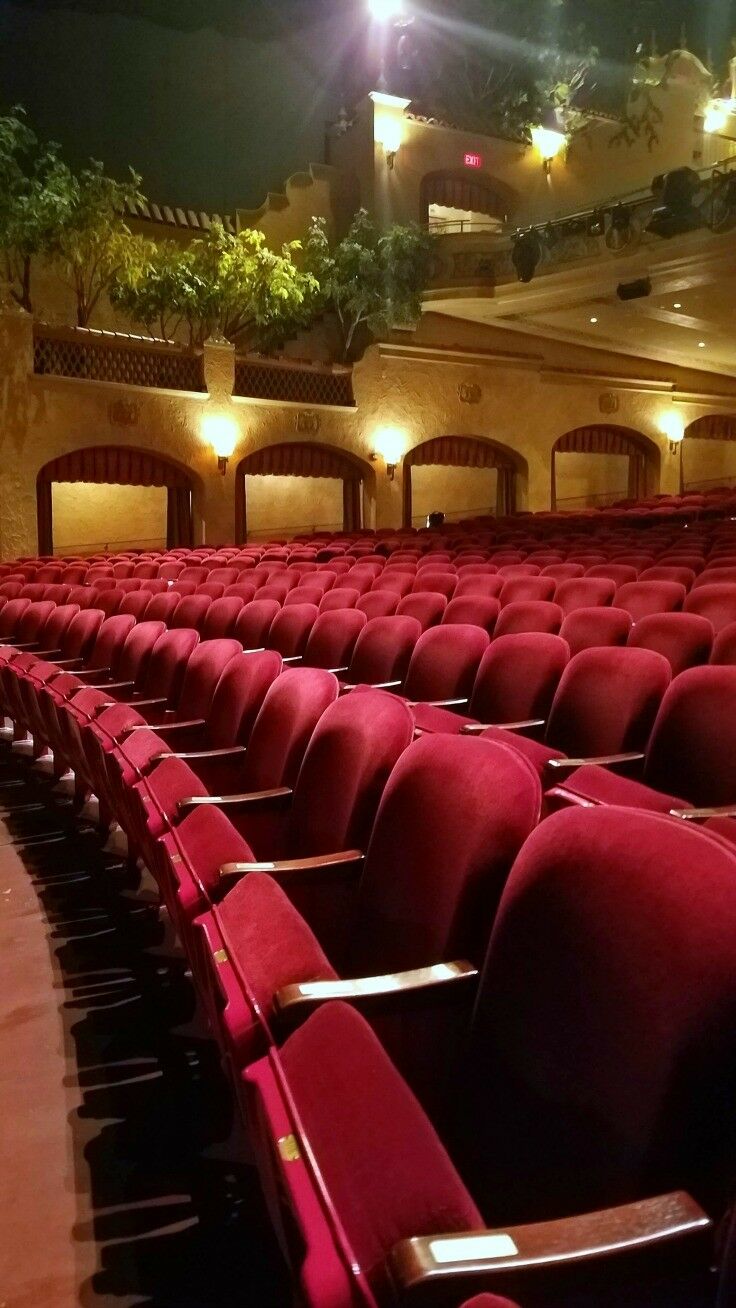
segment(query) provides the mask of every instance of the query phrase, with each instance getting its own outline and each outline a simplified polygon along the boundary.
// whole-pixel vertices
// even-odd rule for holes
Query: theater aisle
[[[4,744],[0,746],[0,1303],[3,1308],[65,1308],[144,1304],[172,1308],[257,1304],[259,1308],[278,1308],[291,1302],[253,1171],[231,1144],[228,1095],[213,1043],[191,1032],[191,993],[180,961],[164,948],[156,916],[136,896],[123,863],[102,853],[98,836],[51,798],[51,780],[35,773]]]

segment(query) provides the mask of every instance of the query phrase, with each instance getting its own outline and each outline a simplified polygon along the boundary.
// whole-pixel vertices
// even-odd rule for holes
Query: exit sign
[[[480,154],[470,152],[466,152],[464,156],[464,165],[469,168],[480,169],[483,165],[483,160]]]

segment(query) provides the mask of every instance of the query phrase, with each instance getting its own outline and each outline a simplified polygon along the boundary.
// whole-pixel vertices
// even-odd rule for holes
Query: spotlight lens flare
[[[373,20],[378,23],[388,23],[402,17],[405,11],[403,0],[368,0],[368,9]]]

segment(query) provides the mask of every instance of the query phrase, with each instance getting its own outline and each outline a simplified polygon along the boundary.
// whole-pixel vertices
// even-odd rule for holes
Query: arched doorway
[[[686,490],[710,490],[722,485],[729,486],[736,484],[736,414],[716,414],[699,417],[686,428],[682,449],[682,487]]]
[[[192,478],[186,469],[160,454],[128,447],[96,446],[67,453],[46,464],[37,476],[37,522],[39,555],[52,554],[54,540],[53,487],[55,483],[85,483],[98,486],[111,485],[130,487],[157,487],[166,489],[165,518],[166,542],[168,548],[193,546]],[[120,521],[124,511],[112,501],[110,506],[112,511],[108,535],[120,534],[126,525]]]
[[[495,473],[495,477],[489,479],[486,496],[493,501],[483,505],[467,504],[451,510],[451,517],[473,516],[482,510],[501,516],[517,512],[517,476],[526,469],[524,460],[514,452],[492,440],[473,436],[442,436],[418,445],[408,452],[403,462],[403,520],[406,527],[412,526],[415,510],[412,469],[432,466],[465,470],[465,475],[460,482],[467,488],[478,480],[472,473],[482,470]],[[434,503],[432,509],[447,512],[447,504]]]
[[[324,487],[323,505],[319,508],[318,497],[311,496],[307,487],[303,494],[298,486],[295,506],[273,504],[273,521],[263,525],[262,531],[277,535],[308,531],[317,528],[356,531],[362,526],[363,483],[369,471],[358,458],[340,449],[311,442],[285,442],[256,450],[241,461],[236,471],[236,541],[243,544],[248,538],[249,527],[246,477],[311,478],[323,483],[337,481],[342,483],[341,494],[336,487],[334,496],[329,485]],[[324,517],[325,521],[313,521],[317,517]],[[277,521],[280,514],[284,522]]]
[[[479,165],[475,163],[464,170],[445,170],[429,173],[423,177],[420,188],[420,221],[436,235],[500,229],[507,220],[513,199],[512,190],[480,171],[473,171]],[[467,156],[477,161],[480,156]]]
[[[603,424],[595,424],[571,430],[559,438],[553,447],[551,465],[551,508],[556,509],[592,507],[624,499],[639,500],[657,489],[659,473],[659,452],[657,447],[641,433],[629,428]]]

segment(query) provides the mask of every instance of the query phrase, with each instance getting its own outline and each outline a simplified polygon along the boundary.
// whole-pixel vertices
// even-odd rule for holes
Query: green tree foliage
[[[355,216],[347,233],[338,243],[330,244],[324,219],[313,219],[305,246],[305,265],[320,286],[320,307],[335,314],[340,330],[344,359],[352,357],[362,328],[378,336],[396,327],[414,326],[421,316],[421,299],[428,280],[432,239],[417,225],[394,225],[382,232],[364,210],[360,210]]]
[[[55,232],[51,244],[51,253],[55,255],[62,273],[75,294],[78,326],[87,326],[102,296],[127,269],[140,264],[145,242],[132,235],[125,218],[126,209],[143,201],[139,176],[131,169],[128,179],[121,181],[106,177],[102,163],[94,160],[77,174],[68,173],[67,214]]]
[[[141,249],[141,258],[120,270],[111,289],[111,300],[137,322],[171,340],[184,325],[191,345],[198,346],[218,331],[228,339],[268,350],[282,343],[300,325],[307,325],[316,307],[319,288],[313,273],[299,268],[294,259],[302,247],[299,241],[288,242],[278,254],[268,249],[263,232],[245,229],[236,234],[229,233],[221,223],[214,223],[206,235],[183,247],[167,242]]]
[[[24,110],[17,108],[0,118],[0,253],[4,266],[4,276],[17,303],[27,311],[32,312],[31,269],[34,256],[47,254],[51,247],[56,233],[69,216],[70,171],[59,157],[58,148],[53,142],[42,146],[25,120]]]

